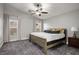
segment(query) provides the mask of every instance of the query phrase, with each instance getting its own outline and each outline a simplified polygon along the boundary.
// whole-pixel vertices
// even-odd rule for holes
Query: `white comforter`
[[[65,34],[64,33],[54,34],[42,32],[34,32],[30,34],[38,37],[43,38],[47,40],[47,42],[60,39],[65,37]]]

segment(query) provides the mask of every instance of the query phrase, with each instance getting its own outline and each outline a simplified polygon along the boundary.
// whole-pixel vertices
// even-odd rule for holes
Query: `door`
[[[19,26],[18,28],[19,23],[18,18],[13,17],[9,17],[9,24],[8,28],[9,32],[8,30],[9,36],[9,41],[15,41],[19,40],[19,31],[18,33],[19,29],[18,30]]]

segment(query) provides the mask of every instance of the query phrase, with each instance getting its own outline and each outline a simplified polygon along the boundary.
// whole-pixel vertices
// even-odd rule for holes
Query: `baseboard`
[[[30,38],[21,38],[21,40],[25,40]]]
[[[24,40],[28,40],[30,38],[22,38],[19,40],[12,40],[8,42],[14,42]],[[6,43],[6,42],[5,41],[5,43]]]

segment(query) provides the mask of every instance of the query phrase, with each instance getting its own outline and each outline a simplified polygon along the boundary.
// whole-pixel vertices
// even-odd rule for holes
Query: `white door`
[[[18,27],[19,29],[18,24],[18,19],[16,18],[9,18],[9,28],[8,26],[9,30],[9,41],[15,41],[19,40],[19,34],[18,31],[19,31]]]

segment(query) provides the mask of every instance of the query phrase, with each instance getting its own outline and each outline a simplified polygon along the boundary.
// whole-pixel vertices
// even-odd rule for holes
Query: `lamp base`
[[[74,31],[73,38],[76,38],[76,33]]]

